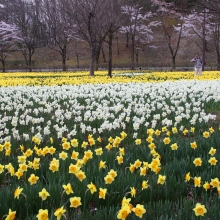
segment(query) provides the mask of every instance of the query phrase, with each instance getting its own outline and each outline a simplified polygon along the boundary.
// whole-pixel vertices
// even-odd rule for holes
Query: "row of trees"
[[[5,72],[5,62],[11,51],[20,50],[30,71],[32,71],[32,58],[37,47],[47,47],[59,53],[62,58],[62,63],[63,71],[66,71],[67,51],[71,41],[87,43],[90,50],[90,75],[94,76],[94,72],[97,67],[100,53],[103,43],[108,43],[108,74],[111,78],[112,60],[112,47],[116,34],[120,32],[125,35],[127,44],[130,40],[131,48],[131,68],[133,69],[135,65],[135,55],[137,55],[139,47],[143,44],[149,44],[154,38],[153,28],[157,27],[161,27],[164,34],[165,41],[169,49],[172,61],[172,68],[175,69],[176,65],[176,57],[179,50],[181,40],[184,38],[191,39],[201,50],[205,62],[205,52],[207,49],[207,43],[211,41],[215,42],[215,48],[217,56],[217,65],[220,70],[220,5],[219,0],[176,0],[172,1],[158,0],[57,0],[0,0],[0,60]]]

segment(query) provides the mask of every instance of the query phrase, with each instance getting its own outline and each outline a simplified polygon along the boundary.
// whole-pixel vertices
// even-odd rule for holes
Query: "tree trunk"
[[[129,46],[129,33],[127,31],[126,36],[126,48],[130,47]]]
[[[172,56],[172,70],[175,70],[176,68],[176,59],[175,61],[176,57],[177,56]]]
[[[76,56],[77,68],[79,68],[79,55],[77,51],[76,52]]]
[[[138,49],[135,53],[136,57],[136,62],[138,65],[139,59],[139,54]]]
[[[28,58],[28,64],[29,72],[32,72],[32,53],[31,48],[28,48],[28,56],[29,60]]]
[[[96,62],[95,70],[98,70],[99,66],[99,60],[101,48],[101,45],[98,45],[98,47],[96,47],[96,51],[95,64]]]
[[[96,57],[95,48],[94,50],[93,46],[91,46],[91,53],[90,68],[90,76],[94,76],[94,68],[95,64],[94,66]]]
[[[220,70],[220,40],[219,42],[220,38],[220,23],[219,21],[216,25],[215,32],[215,46],[217,58],[217,70]]]
[[[105,53],[103,47],[100,49],[102,50],[103,62],[106,63],[107,61],[106,60]]]
[[[65,72],[67,70],[66,65],[66,59],[63,55],[62,60],[62,71]]]
[[[26,66],[28,67],[29,62],[28,61],[27,52],[26,54],[26,50],[27,49],[21,51],[21,52],[23,56],[25,59]]]
[[[134,70],[135,64],[135,42],[133,41],[135,41],[134,37],[132,37],[131,48],[131,70]]]
[[[217,70],[220,70],[220,52],[218,50],[217,55]]]
[[[2,64],[2,72],[5,73],[6,72],[5,61],[6,60],[2,59],[0,60]]]
[[[117,32],[116,31],[116,36],[117,48],[117,54],[120,54],[119,45]]]
[[[206,9],[204,9],[204,15],[203,22],[202,37],[203,42],[202,51],[202,71],[204,71],[205,67],[204,69],[205,65],[205,58],[206,44]]]
[[[66,49],[66,45],[64,45],[62,52],[62,70],[65,72],[67,70],[66,65],[66,54],[67,50]]]
[[[111,79],[112,77],[112,48],[113,34],[111,31],[109,34],[109,43],[108,41],[109,45],[109,53],[108,68],[108,75]]]

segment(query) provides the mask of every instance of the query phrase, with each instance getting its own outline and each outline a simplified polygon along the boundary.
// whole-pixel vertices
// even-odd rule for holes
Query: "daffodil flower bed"
[[[194,76],[194,72],[151,72],[146,70],[138,72],[113,70],[112,78],[107,76],[107,71],[96,71],[95,77],[89,76],[89,71],[59,73],[61,72],[40,72],[26,73],[22,72],[14,73],[0,73],[0,86],[24,86],[22,85],[31,86],[42,86],[49,85],[47,86],[56,85],[70,85],[91,84],[116,83],[124,83],[155,82],[171,81],[182,80],[213,80],[220,79],[220,71],[204,71],[202,76]]]
[[[13,80],[3,79],[1,74],[0,104],[0,219],[14,220],[35,219],[41,220],[52,219],[166,219],[197,219],[203,216],[207,219],[220,219],[220,179],[219,167],[220,155],[220,127],[215,113],[220,110],[220,81],[217,71],[213,80],[207,80],[208,76],[204,74],[202,80],[193,77],[189,80],[178,78],[177,82],[170,76],[169,81],[153,83],[147,82],[147,78],[128,79],[119,83],[122,78],[107,84],[106,76],[97,76],[98,84],[92,84],[60,85],[74,82],[67,78],[53,86],[52,76],[45,74],[45,86],[26,86],[25,80],[20,82],[15,80],[16,87],[6,85],[13,85]],[[33,81],[31,85],[40,85],[37,81]]]

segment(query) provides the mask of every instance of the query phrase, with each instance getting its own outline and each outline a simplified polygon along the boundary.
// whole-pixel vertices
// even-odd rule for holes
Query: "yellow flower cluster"
[[[192,79],[201,80],[209,80],[220,79],[220,71],[207,71],[203,72],[203,75],[199,77],[195,77],[193,72],[150,72],[144,71],[146,72],[140,73],[141,72],[136,73],[129,71],[120,71],[116,70],[118,71],[113,71],[113,75],[112,79],[107,76],[107,71],[97,71],[95,77],[90,77],[88,71],[76,72],[55,73],[53,72],[43,72],[23,73],[25,72],[11,73],[10,74],[4,73],[0,74],[0,86],[15,86],[26,85],[33,86],[44,85],[42,86],[49,85],[67,85],[86,84],[114,83],[145,82],[159,82],[167,80],[173,81],[176,80],[182,80],[186,79],[188,80]]]

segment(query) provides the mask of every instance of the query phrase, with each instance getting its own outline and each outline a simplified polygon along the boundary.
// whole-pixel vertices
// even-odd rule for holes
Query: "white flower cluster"
[[[220,81],[190,81],[185,80],[176,82],[148,83],[129,83],[125,84],[121,83],[101,84],[94,85],[90,84],[75,86],[58,86],[28,87],[24,86],[18,87],[0,87],[0,143],[13,139],[18,140],[29,140],[35,135],[40,141],[49,134],[61,139],[65,133],[70,138],[79,133],[101,133],[105,131],[123,130],[127,128],[134,133],[134,137],[136,137],[141,128],[155,128],[165,126],[174,126],[178,127],[182,130],[186,126],[194,125],[197,123],[206,123],[211,119],[215,120],[215,115],[207,114],[204,109],[205,105],[211,102],[216,102],[220,101]]]

